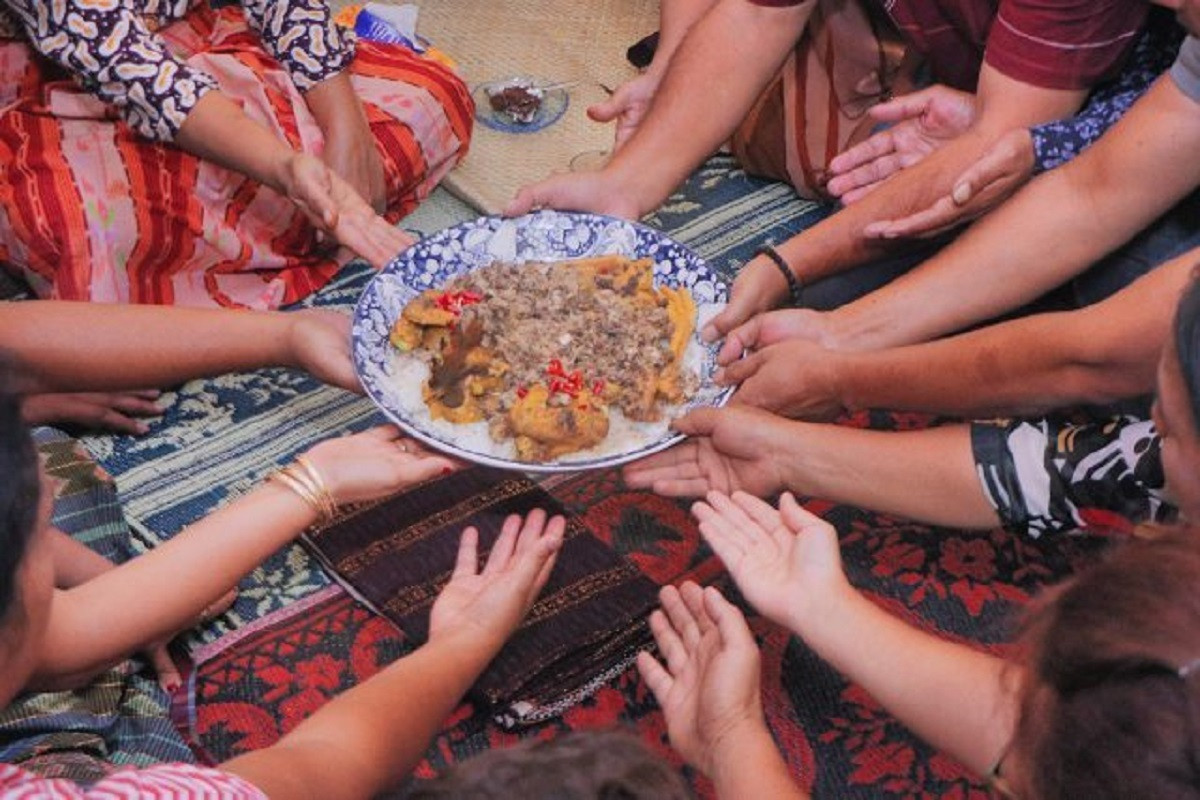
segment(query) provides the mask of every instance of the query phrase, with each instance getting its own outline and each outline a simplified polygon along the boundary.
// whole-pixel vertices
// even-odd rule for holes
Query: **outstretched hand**
[[[829,313],[808,309],[782,309],[758,314],[727,333],[717,357],[718,365],[727,366],[749,352],[782,342],[793,340],[809,341],[830,349],[837,349],[837,344],[829,323]]]
[[[132,435],[143,435],[150,429],[143,419],[159,417],[163,412],[156,402],[161,393],[156,390],[112,392],[46,393],[27,395],[22,402],[22,417],[28,425],[54,425],[91,431],[107,431]]]
[[[774,308],[787,300],[788,285],[778,268],[766,256],[758,255],[742,267],[731,286],[730,298],[724,309],[702,328],[700,337],[706,342],[715,342],[744,324],[755,316]]]
[[[783,309],[756,315],[727,334],[717,357],[721,368],[714,377],[720,385],[740,385],[733,402],[760,407],[792,418],[829,421],[845,411],[837,383],[835,344],[827,313],[806,309]]]
[[[594,171],[556,174],[538,182],[521,187],[503,212],[507,216],[517,216],[544,208],[593,212],[628,219],[637,219],[646,209],[640,208],[628,192],[615,182],[607,167]]]
[[[697,409],[673,421],[671,428],[690,437],[674,447],[627,465],[623,471],[623,479],[631,488],[647,488],[660,495],[675,497],[699,497],[712,490],[727,492],[742,490],[758,495],[771,495],[784,485],[783,471],[785,464],[778,445],[785,439],[788,422],[761,410],[743,406]]]
[[[646,652],[639,653],[637,663],[641,675],[664,711],[671,745],[688,761],[710,777],[724,747],[741,738],[755,738],[766,731],[760,691],[760,655],[744,617],[714,588],[702,589],[689,581],[677,589],[667,585],[660,593],[662,608],[653,612],[649,623],[665,665]]]
[[[938,199],[928,207],[901,219],[876,221],[863,228],[866,238],[925,238],[939,235],[982,216],[1012,195],[1032,177],[1035,161],[1032,136],[1027,129],[1014,129],[1003,136],[956,180],[950,194]]]
[[[831,421],[846,412],[838,382],[839,354],[804,339],[793,339],[770,345],[755,351],[721,369],[716,375],[718,384],[739,386],[731,402],[761,408],[790,418],[814,421]]]
[[[411,439],[403,437],[394,425],[382,425],[357,434],[329,439],[316,445],[303,454],[320,475],[326,487],[338,505],[372,500],[387,496],[407,487],[458,468],[458,463],[444,456],[433,454]]]
[[[834,600],[850,588],[843,571],[837,536],[832,526],[800,507],[790,493],[783,494],[778,510],[763,501],[744,492],[736,492],[731,496],[715,491],[708,494],[705,501],[694,504],[693,511],[699,522],[700,532],[724,564],[747,600],[766,617],[802,635],[818,604]]]
[[[649,72],[644,72],[618,87],[607,100],[588,107],[587,114],[593,121],[604,123],[616,121],[614,133],[614,152],[622,147],[636,131],[651,105],[660,81],[658,77]]]
[[[975,120],[975,96],[938,84],[872,107],[869,113],[875,121],[892,125],[832,159],[829,167],[832,177],[826,189],[846,204],[855,203],[892,175],[921,161],[932,152],[967,130]]]
[[[414,241],[412,237],[395,227],[379,216],[363,197],[322,160],[304,153],[293,153],[288,162],[283,179],[285,193],[319,231],[334,238],[379,269]]]
[[[523,519],[515,514],[507,518],[482,570],[478,566],[478,531],[474,528],[464,529],[452,575],[432,607],[429,636],[430,642],[447,635],[468,635],[498,650],[518,626],[549,578],[565,532],[565,519],[559,515],[547,520],[544,510],[534,509]]]
[[[363,393],[353,365],[351,350],[351,321],[348,315],[327,309],[306,309],[290,313],[289,349],[292,355],[292,362],[323,382],[356,393]]]

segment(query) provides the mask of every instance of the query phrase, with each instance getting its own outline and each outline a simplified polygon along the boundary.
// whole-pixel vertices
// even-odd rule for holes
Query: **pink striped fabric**
[[[118,771],[87,788],[65,779],[46,779],[9,764],[0,764],[0,796],[6,800],[152,800],[171,798],[175,800],[265,800],[266,795],[256,787],[237,776],[214,769],[185,764],[164,764],[140,770],[126,769]]]

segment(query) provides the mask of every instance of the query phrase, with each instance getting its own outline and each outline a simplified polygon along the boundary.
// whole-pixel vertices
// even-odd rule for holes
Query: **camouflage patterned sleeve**
[[[1175,509],[1164,501],[1160,441],[1151,421],[1121,415],[1105,421],[1080,423],[1061,418],[1037,420],[1001,420],[971,424],[972,450],[982,488],[1006,529],[1025,532],[1032,536],[1090,528],[1130,530],[1134,524],[1147,521],[1162,522],[1174,517]]]

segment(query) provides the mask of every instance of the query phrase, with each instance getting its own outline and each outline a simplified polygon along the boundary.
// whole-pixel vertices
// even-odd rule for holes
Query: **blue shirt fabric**
[[[1103,135],[1132,105],[1156,79],[1170,68],[1175,60],[1185,33],[1172,14],[1157,8],[1152,14],[1125,66],[1117,77],[1097,87],[1076,116],[1030,128],[1035,156],[1034,175],[1066,163]]]

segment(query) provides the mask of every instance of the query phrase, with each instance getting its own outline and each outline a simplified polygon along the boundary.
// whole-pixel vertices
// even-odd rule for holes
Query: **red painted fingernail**
[[[164,686],[165,690],[170,694],[175,693],[180,687],[180,683],[173,681],[168,683]]]
[[[454,471],[449,467],[443,467],[441,470],[441,475],[448,475],[452,473]]]

